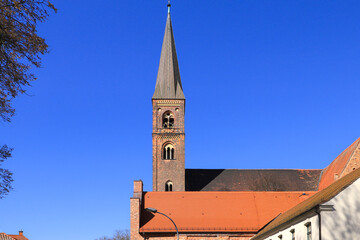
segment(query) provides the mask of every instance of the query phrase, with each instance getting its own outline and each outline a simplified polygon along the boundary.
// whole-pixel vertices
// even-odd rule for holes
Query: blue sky
[[[59,12],[39,27],[40,34],[46,38],[51,52],[43,58],[43,68],[34,70],[39,78],[28,91],[29,96],[20,96],[15,100],[16,114],[11,124],[0,123],[0,144],[5,143],[15,148],[12,158],[4,165],[15,173],[14,191],[0,202],[0,232],[15,233],[22,228],[29,240],[62,240],[67,239],[90,240],[105,235],[112,235],[115,229],[129,229],[129,199],[132,194],[132,180],[143,179],[146,190],[151,190],[152,159],[151,152],[151,97],[154,90],[167,11],[165,1],[126,0],[87,1],[53,0]],[[172,19],[183,86],[186,99],[186,168],[286,168],[309,169],[324,168],[343,150],[360,136],[359,118],[360,58],[360,2],[356,0],[301,0],[295,1],[241,0],[199,1],[173,1]]]

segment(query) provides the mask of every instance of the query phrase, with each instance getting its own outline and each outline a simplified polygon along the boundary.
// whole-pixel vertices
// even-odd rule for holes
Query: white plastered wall
[[[360,179],[358,179],[330,200],[322,205],[332,205],[334,209],[333,211],[321,211],[321,224],[322,240],[360,240]],[[263,239],[266,240],[279,240],[279,235],[282,235],[282,240],[291,240],[291,230],[295,229],[295,240],[307,240],[306,224],[311,222],[312,230],[312,240],[319,240],[319,235],[318,216],[314,210],[298,218],[291,221],[280,230]]]
[[[307,240],[307,230],[306,225],[311,222],[312,234],[312,240],[318,240],[319,233],[318,232],[318,217],[315,212],[309,215],[311,216],[304,217],[304,219],[300,220],[297,221],[297,222],[290,225],[290,224],[284,229],[275,233],[268,237],[263,239],[270,240],[279,240],[279,235],[282,235],[282,239],[285,240],[291,240],[291,230],[295,230],[295,239],[298,240]]]
[[[351,240],[360,239],[360,179],[357,179],[354,183],[349,186],[336,196],[326,203],[326,205],[333,205],[334,211],[321,213],[322,221],[322,240],[332,240],[347,239]]]

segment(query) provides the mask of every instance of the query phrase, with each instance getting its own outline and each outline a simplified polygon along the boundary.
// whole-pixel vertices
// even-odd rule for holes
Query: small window
[[[171,181],[167,181],[169,182],[166,182],[165,187],[165,191],[173,191],[173,183]]]
[[[167,160],[171,160],[175,159],[175,152],[174,148],[172,144],[166,144],[168,145],[164,146],[163,151],[163,159]]]
[[[305,223],[307,235],[307,240],[312,240],[312,232],[311,223],[310,222],[306,224]]]
[[[280,240],[284,239],[283,238],[282,235],[279,235],[278,238]]]
[[[164,113],[163,118],[162,124],[163,128],[173,128],[174,126],[174,118],[173,114],[169,111],[168,111]]]
[[[291,229],[293,230],[290,230],[291,236],[291,240],[295,240],[295,229]]]

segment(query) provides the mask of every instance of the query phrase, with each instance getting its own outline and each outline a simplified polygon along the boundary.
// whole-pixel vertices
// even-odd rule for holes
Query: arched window
[[[163,120],[162,124],[163,128],[173,128],[174,126],[174,118],[173,114],[169,111],[168,111],[163,114]]]
[[[165,191],[173,191],[173,183],[171,181],[167,181],[165,185]]]
[[[174,148],[172,144],[168,144],[164,146],[163,151],[163,159],[167,160],[171,160],[175,159],[175,152]]]

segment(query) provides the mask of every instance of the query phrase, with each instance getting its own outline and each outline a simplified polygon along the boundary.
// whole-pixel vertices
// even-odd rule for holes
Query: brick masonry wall
[[[130,239],[133,240],[143,239],[143,238],[139,233],[140,224],[141,204],[143,193],[143,182],[140,180],[135,180],[134,183],[134,188],[133,197],[130,198]]]
[[[358,145],[350,159],[341,176],[342,177],[346,175],[354,170],[359,168],[360,166],[360,145]]]
[[[139,234],[140,210],[140,198],[131,198],[130,201],[130,239],[133,240],[139,240],[144,238]]]
[[[184,126],[185,104],[185,100],[159,100],[153,99],[153,131],[152,135],[153,151],[153,191],[165,191],[165,183],[170,180],[173,184],[173,191],[185,191],[185,137]],[[175,159],[171,160],[164,160],[162,155],[164,146],[170,142],[175,148]],[[171,111],[174,116],[174,128],[163,128],[162,124],[163,114],[168,111]]]

